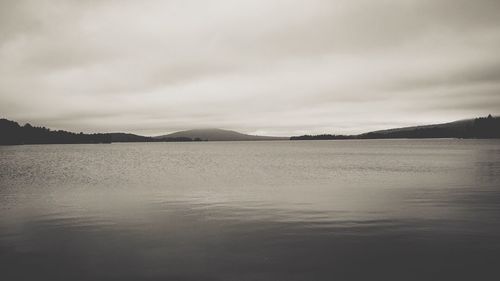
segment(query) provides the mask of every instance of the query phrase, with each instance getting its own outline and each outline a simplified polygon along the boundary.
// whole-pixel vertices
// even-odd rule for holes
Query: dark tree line
[[[355,139],[356,137],[357,136],[339,135],[326,134],[323,134],[319,135],[309,135],[297,136],[293,136],[289,139],[292,140],[330,140]]]
[[[500,138],[500,117],[493,117],[490,115],[485,118],[477,118],[474,122],[474,127],[470,128],[469,133],[471,137],[484,138]]]
[[[323,140],[346,139],[372,139],[407,138],[480,138],[484,139],[493,138],[500,138],[500,118],[489,115],[488,117],[476,118],[470,122],[460,123],[454,123],[439,125],[418,127],[414,128],[389,130],[387,131],[371,132],[359,135],[332,135],[328,134],[316,135],[308,135],[292,137],[289,139],[294,140]]]
[[[28,124],[21,126],[16,122],[5,119],[0,119],[0,145],[34,144],[75,144],[98,143],[127,142],[179,142],[202,141],[201,139],[193,139],[185,137],[163,138],[156,138],[120,133],[98,133],[92,134],[76,133],[60,130],[53,130],[43,127],[35,127]]]
[[[16,122],[5,119],[0,119],[0,144],[6,145],[19,144],[61,144],[84,143],[111,143],[111,136],[107,134],[92,134],[74,133],[60,130],[54,131],[44,127],[35,127],[28,124],[21,126]]]

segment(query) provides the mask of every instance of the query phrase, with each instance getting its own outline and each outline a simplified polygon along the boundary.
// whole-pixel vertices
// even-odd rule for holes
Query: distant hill
[[[212,141],[250,141],[273,140],[287,140],[287,137],[278,137],[260,136],[243,134],[235,131],[219,129],[194,129],[192,130],[181,131],[161,136],[155,137],[155,139],[172,138],[180,138],[178,137]]]
[[[386,130],[381,130],[358,135],[357,138],[367,139],[376,138],[500,138],[500,118],[490,116],[480,118],[463,120],[440,124],[429,125],[398,128]]]
[[[463,132],[469,127],[473,125],[475,119],[465,119],[467,120],[462,120],[451,122],[439,124],[425,125],[396,128],[374,131],[362,134],[359,136],[374,135],[389,135],[416,131],[421,130],[447,129],[458,133]]]

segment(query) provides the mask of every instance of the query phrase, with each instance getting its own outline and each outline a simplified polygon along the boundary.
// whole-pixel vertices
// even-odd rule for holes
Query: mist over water
[[[40,145],[0,147],[0,270],[4,280],[496,280],[500,270],[497,265],[500,252],[500,142],[496,140],[385,140],[167,143],[147,143],[92,145]]]

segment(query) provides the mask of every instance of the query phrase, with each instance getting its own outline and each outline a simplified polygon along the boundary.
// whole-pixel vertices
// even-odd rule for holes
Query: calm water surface
[[[500,272],[500,141],[486,140],[365,140],[361,141],[152,143],[99,145],[40,145],[0,147],[0,280],[499,280]]]

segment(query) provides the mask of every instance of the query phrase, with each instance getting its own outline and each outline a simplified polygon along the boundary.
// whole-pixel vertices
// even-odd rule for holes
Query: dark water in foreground
[[[500,273],[500,141],[474,140],[366,140],[362,141],[152,143],[146,144],[12,146],[0,148],[0,280],[498,280]]]

